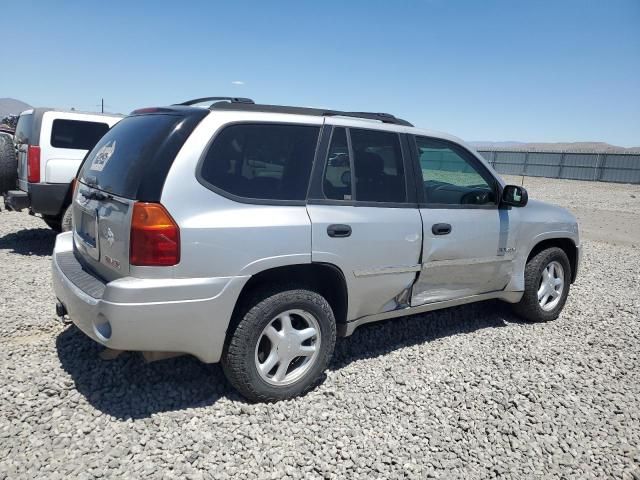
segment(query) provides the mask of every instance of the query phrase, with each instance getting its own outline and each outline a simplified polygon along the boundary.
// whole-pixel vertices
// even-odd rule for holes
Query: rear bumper
[[[42,183],[28,183],[28,190],[31,209],[33,212],[45,215],[57,216],[63,213],[69,193],[70,184]]]
[[[211,363],[219,361],[223,349],[226,331],[238,296],[249,277],[226,277],[201,279],[143,279],[127,277],[106,283],[83,269],[73,255],[73,241],[72,232],[58,235],[54,249],[52,269],[54,289],[58,299],[64,306],[74,324],[94,340],[110,348],[121,350],[178,352],[192,354],[204,362]]]
[[[20,190],[10,190],[5,193],[4,198],[4,202],[5,206],[8,210],[19,211],[23,209],[28,207],[30,203],[29,198],[27,193]]]

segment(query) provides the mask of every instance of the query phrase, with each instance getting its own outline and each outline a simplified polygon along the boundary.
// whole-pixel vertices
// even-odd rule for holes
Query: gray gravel
[[[628,243],[618,245],[587,240],[581,275],[559,320],[544,325],[519,322],[502,304],[493,302],[362,327],[351,338],[339,340],[334,361],[323,384],[303,398],[269,405],[245,403],[226,383],[218,365],[205,365],[187,356],[146,365],[137,354],[126,354],[110,362],[98,359],[100,348],[76,330],[55,322],[49,267],[54,236],[40,220],[23,214],[1,212],[0,217],[0,478],[284,478],[606,478],[640,479],[640,249]]]

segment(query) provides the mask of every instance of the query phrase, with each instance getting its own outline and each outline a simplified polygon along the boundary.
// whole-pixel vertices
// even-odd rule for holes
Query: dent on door
[[[423,210],[424,239],[422,267],[412,293],[411,302],[412,306],[441,301],[451,300],[484,293],[503,290],[511,279],[515,249],[513,245],[515,236],[509,220],[508,212],[504,210],[434,210]],[[441,235],[433,225],[442,224],[441,219],[446,219],[451,228],[449,233]]]

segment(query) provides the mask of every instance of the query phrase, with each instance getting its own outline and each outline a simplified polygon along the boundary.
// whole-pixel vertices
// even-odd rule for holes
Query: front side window
[[[496,198],[493,179],[489,174],[481,169],[473,160],[468,152],[448,142],[425,137],[416,137],[416,142],[423,179],[426,202],[430,204],[457,205],[496,205]]]
[[[320,127],[300,125],[266,124],[238,124],[226,127],[215,138],[201,166],[200,177],[205,183],[230,194],[244,198],[268,200],[305,200]]]
[[[61,119],[57,119],[53,121],[51,137],[51,146],[57,148],[91,150],[110,128],[107,123],[81,121]]]
[[[352,148],[354,159],[355,195],[357,201],[370,202],[386,202],[401,203],[406,201],[406,186],[402,154],[399,137],[396,133],[375,130],[355,129],[350,129]]]

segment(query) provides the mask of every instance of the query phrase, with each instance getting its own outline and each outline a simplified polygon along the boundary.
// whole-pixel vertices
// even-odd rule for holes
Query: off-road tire
[[[238,313],[238,318],[232,319],[232,325],[222,358],[222,367],[226,377],[233,387],[250,401],[265,402],[273,402],[302,395],[312,388],[320,381],[333,353],[336,337],[336,325],[332,309],[324,297],[313,291],[305,289],[273,289],[259,291],[248,300]],[[286,386],[274,386],[264,381],[260,376],[255,365],[255,349],[264,328],[276,315],[290,309],[301,309],[312,313],[317,319],[321,332],[320,352],[314,365],[306,374],[294,383]]]
[[[517,303],[513,305],[513,309],[516,314],[525,319],[532,322],[544,322],[557,319],[565,304],[570,289],[571,277],[571,270],[570,263],[566,254],[561,248],[553,247],[541,251],[527,262],[524,275],[525,279],[525,290],[522,299]],[[564,287],[558,304],[551,310],[547,311],[543,310],[539,303],[537,294],[543,269],[553,261],[557,261],[561,264],[564,271]]]
[[[12,190],[16,188],[17,175],[17,159],[14,144],[11,136],[5,133],[0,133],[0,195],[2,195],[9,190]]]

